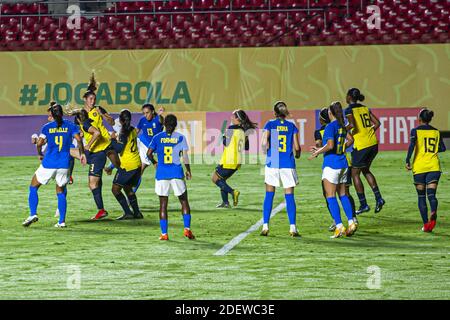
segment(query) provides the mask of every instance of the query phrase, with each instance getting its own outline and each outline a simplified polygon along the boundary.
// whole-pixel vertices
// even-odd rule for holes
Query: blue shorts
[[[352,158],[352,167],[357,168],[365,168],[369,167],[376,156],[378,152],[378,145],[376,145],[360,150],[358,150],[354,149],[351,154]]]
[[[89,176],[91,176],[102,177],[103,169],[105,166],[107,158],[106,152],[107,151],[103,150],[98,152],[93,153],[88,151],[84,152],[86,153],[87,162],[89,165]]]
[[[114,178],[113,183],[118,185],[122,187],[128,186],[135,187],[138,183],[141,176],[141,169],[139,168],[134,170],[128,171],[125,170],[119,167]]]
[[[433,172],[429,172],[418,174],[416,174],[412,177],[414,177],[414,184],[419,185],[427,185],[433,183],[437,183],[439,180],[442,172],[436,171]]]
[[[217,174],[221,179],[226,180],[232,176],[237,170],[238,169],[224,169],[222,165],[218,165],[215,170]]]

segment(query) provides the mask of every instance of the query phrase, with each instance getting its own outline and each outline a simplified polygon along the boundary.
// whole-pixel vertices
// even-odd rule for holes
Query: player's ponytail
[[[172,134],[175,130],[177,126],[177,119],[175,115],[171,114],[170,114],[166,116],[164,120],[164,125],[168,134]]]
[[[244,131],[246,131],[250,129],[256,129],[257,127],[257,123],[252,122],[249,118],[245,111],[244,111],[240,109],[233,111],[233,113],[240,122],[240,124]]]
[[[330,105],[329,109],[340,125],[341,127],[345,129],[345,125],[343,113],[342,106],[340,102],[334,102]]]
[[[83,97],[84,99],[91,95],[92,95],[96,96],[97,84],[95,77],[95,76],[94,72],[93,72],[90,79],[87,90],[84,94]]]
[[[348,90],[347,96],[351,98],[352,102],[356,103],[359,101],[363,102],[365,100],[365,96],[361,94],[360,90],[356,88],[352,88]]]
[[[129,110],[125,109],[124,109],[120,112],[119,116],[119,120],[122,126],[121,129],[120,134],[122,137],[122,138],[126,140],[128,137],[130,133],[134,128],[131,125],[131,113]]]
[[[57,126],[58,128],[62,126],[63,118],[63,110],[60,104],[54,104],[50,107],[50,111],[53,118],[57,123]]]
[[[434,115],[434,113],[433,111],[426,108],[424,108],[420,110],[419,115],[420,120],[424,123],[428,124],[432,119]]]
[[[76,125],[83,126],[83,124],[88,118],[88,113],[85,109],[81,109],[76,111],[71,114],[72,115],[74,116],[74,122]]]
[[[274,112],[277,118],[280,118],[285,119],[289,114],[289,112],[286,103],[282,101],[279,101],[275,103],[274,108]]]
[[[146,108],[148,108],[152,114],[154,118],[157,114],[158,113],[156,113],[154,105],[147,103],[143,105],[141,109],[142,110]]]

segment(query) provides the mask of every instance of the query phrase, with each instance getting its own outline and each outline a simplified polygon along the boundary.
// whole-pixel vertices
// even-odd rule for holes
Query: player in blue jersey
[[[149,146],[147,155],[151,163],[156,166],[155,185],[155,191],[160,200],[160,221],[161,233],[160,240],[168,240],[168,216],[167,211],[169,191],[173,189],[174,195],[178,197],[181,204],[184,224],[184,236],[190,239],[194,239],[195,237],[190,229],[191,219],[190,209],[186,185],[184,178],[190,180],[192,176],[189,162],[188,151],[188,145],[185,136],[175,131],[177,124],[177,118],[173,115],[168,115],[165,119],[164,124],[166,131],[160,133],[154,136]],[[184,174],[181,162],[181,157],[187,172]],[[157,155],[157,162],[153,156],[155,152]]]
[[[138,134],[138,147],[139,153],[141,160],[141,178],[136,186],[133,190],[135,193],[139,187],[141,182],[142,176],[145,170],[151,163],[147,156],[148,148],[154,136],[159,133],[163,131],[164,127],[164,118],[161,114],[165,111],[163,107],[159,108],[158,113],[155,111],[155,107],[151,104],[144,104],[142,107],[142,111],[143,115],[140,119],[136,127]]]
[[[37,144],[37,148],[39,159],[43,161],[33,177],[29,189],[29,200],[30,216],[23,222],[23,226],[27,227],[33,223],[38,221],[37,211],[38,201],[38,190],[41,185],[46,184],[52,179],[55,179],[59,213],[59,220],[55,227],[66,227],[65,221],[67,205],[65,186],[69,183],[70,149],[73,137],[77,140],[81,156],[80,160],[83,165],[87,164],[82,142],[78,128],[70,122],[63,119],[63,111],[60,105],[55,104],[50,109],[51,115],[54,121],[48,123],[43,126]],[[42,152],[42,146],[47,142],[47,149],[45,157]]]
[[[330,123],[325,128],[323,139],[326,143],[323,147],[319,148],[315,146],[311,147],[312,154],[309,160],[313,159],[320,154],[324,153],[322,180],[325,188],[328,205],[336,225],[336,229],[332,238],[337,238],[345,235],[349,236],[353,235],[357,228],[357,224],[353,221],[353,211],[351,203],[347,195],[345,186],[347,179],[348,165],[345,153],[345,146],[349,147],[353,142],[352,136],[346,131],[345,126],[342,107],[339,102],[334,102],[329,108]],[[348,220],[348,230],[343,226],[340,213],[340,208],[336,198],[336,193],[339,194],[340,200]]]
[[[286,119],[289,114],[287,106],[284,102],[277,102],[274,106],[274,114],[276,118],[267,122],[264,127],[262,139],[262,148],[263,152],[267,152],[265,171],[265,178],[266,192],[263,207],[263,227],[261,233],[262,236],[267,236],[269,232],[269,222],[273,204],[273,200],[275,192],[275,188],[280,186],[280,179],[285,192],[285,197],[287,210],[290,226],[290,234],[293,238],[299,236],[296,224],[296,206],[294,196],[294,188],[298,183],[298,179],[296,169],[295,158],[300,158],[301,150],[299,139],[299,132],[295,124]]]

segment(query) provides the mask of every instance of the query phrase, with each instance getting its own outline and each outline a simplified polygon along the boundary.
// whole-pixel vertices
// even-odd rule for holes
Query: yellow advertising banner
[[[0,82],[0,114],[43,114],[51,99],[63,104],[80,105],[91,73],[94,69],[99,84],[97,93],[98,103],[111,112],[116,112],[125,107],[138,112],[139,106],[147,102],[165,106],[168,111],[226,111],[239,107],[249,110],[268,110],[276,100],[285,100],[291,109],[317,109],[335,100],[345,102],[346,91],[352,87],[358,87],[366,97],[365,103],[370,107],[396,108],[428,106],[436,112],[435,125],[443,129],[449,129],[450,73],[450,44],[417,45],[351,46],[201,49],[86,51],[14,52],[0,52],[1,73]]]

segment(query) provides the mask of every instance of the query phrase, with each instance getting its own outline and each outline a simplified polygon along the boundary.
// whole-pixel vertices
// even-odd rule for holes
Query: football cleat
[[[63,223],[56,223],[54,226],[54,227],[59,228],[66,228],[67,227],[65,223],[66,222],[61,222]]]
[[[437,216],[436,212],[432,212],[430,216],[429,227],[430,233],[435,228],[437,220]]]
[[[294,231],[290,231],[289,234],[289,235],[294,238],[295,237],[301,237],[298,231],[298,230]]]
[[[352,218],[354,223],[355,223],[356,227],[360,226],[359,225],[359,223],[356,217],[356,216]]]
[[[135,215],[128,214],[124,214],[119,217],[115,219],[117,220],[128,220],[136,218],[133,216]]]
[[[191,240],[195,239],[195,237],[190,229],[185,228],[184,231],[183,235],[189,239]]]
[[[269,232],[269,229],[262,229],[261,233],[259,234],[262,236],[268,236]]]
[[[334,232],[336,228],[336,225],[333,221],[333,223],[328,229],[328,231],[333,232]]]
[[[231,208],[230,204],[228,203],[226,203],[222,202],[222,203],[217,205],[216,208]]]
[[[347,230],[346,231],[346,236],[349,237],[350,237],[356,232],[357,228],[357,224],[354,222],[349,225]]]
[[[334,232],[333,236],[329,237],[332,238],[339,238],[345,235],[346,231],[346,229],[343,225],[341,228],[337,228],[337,226]]]
[[[134,214],[134,219],[144,219],[144,217],[141,212],[138,212]]]
[[[237,206],[238,204],[238,200],[240,193],[238,190],[233,190],[233,206]]]
[[[432,230],[430,230],[430,222],[426,222],[428,223],[425,223],[421,229],[422,232],[426,232],[427,233],[432,232]]]
[[[161,240],[165,241],[169,240],[168,235],[169,234],[161,234],[159,238],[159,240]]]
[[[39,220],[37,215],[32,215],[34,216],[30,216],[21,224],[25,227],[27,227],[33,223],[37,222]]]
[[[357,210],[356,210],[355,214],[358,215],[362,214],[362,213],[370,211],[370,207],[367,205],[365,206],[359,206],[361,207]]]
[[[91,217],[91,220],[99,220],[104,218],[108,216],[108,214],[106,210],[102,209],[100,210],[99,210],[97,214],[95,216]]]
[[[375,214],[376,213],[380,212],[385,204],[386,203],[384,199],[381,199],[381,200],[377,202],[375,210]]]

